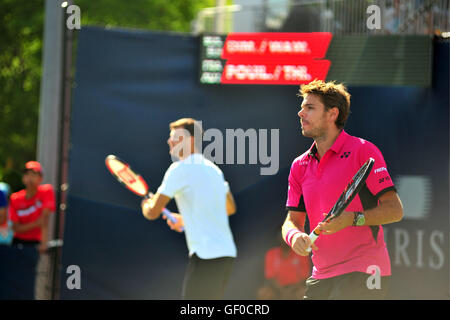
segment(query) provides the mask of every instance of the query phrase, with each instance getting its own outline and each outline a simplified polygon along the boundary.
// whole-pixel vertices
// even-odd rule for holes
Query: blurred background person
[[[0,181],[0,245],[9,245],[12,240],[13,232],[11,226],[12,225],[8,218],[7,208],[8,206],[8,199],[10,192],[10,188],[8,184]]]
[[[263,286],[257,290],[257,298],[261,300],[302,300],[305,292],[305,282],[311,273],[311,262],[309,256],[302,256],[295,254],[289,246],[285,243],[281,236],[278,236],[279,246],[272,248],[267,251],[265,258],[265,266],[264,271],[265,277]]]
[[[11,250],[9,246],[12,240],[13,234],[11,223],[9,220],[7,211],[8,205],[8,199],[10,192],[10,186],[4,182],[0,182],[0,301],[8,296],[7,283],[6,279],[8,278],[7,265],[8,265],[9,255]]]
[[[55,200],[53,188],[50,184],[41,184],[43,180],[43,172],[40,163],[35,161],[30,161],[25,164],[24,172],[22,179],[25,189],[12,194],[10,198],[9,209],[9,216],[11,220],[14,233],[10,257],[8,275],[11,282],[8,288],[8,299],[34,299],[34,287],[36,272],[36,267],[40,253],[46,252],[47,246],[49,215],[55,211]]]

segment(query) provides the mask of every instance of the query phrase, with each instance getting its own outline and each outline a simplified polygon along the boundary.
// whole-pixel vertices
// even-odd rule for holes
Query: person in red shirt
[[[38,249],[40,253],[45,252],[47,248],[48,228],[49,215],[55,210],[55,200],[53,188],[50,184],[41,184],[43,179],[42,167],[37,161],[30,161],[26,163],[23,178],[24,189],[11,195],[9,210],[10,218],[13,224],[14,235],[13,244],[21,243],[24,244],[38,244]]]
[[[34,299],[34,284],[37,264],[40,253],[44,253],[47,249],[49,215],[55,211],[55,201],[54,192],[52,186],[48,184],[41,184],[43,180],[43,174],[41,164],[35,161],[30,161],[25,164],[25,170],[22,179],[25,189],[15,193],[10,196],[9,211],[9,215],[14,233],[12,246],[15,251],[14,255],[15,259],[11,264],[13,268],[11,277],[15,278],[13,287],[16,288],[11,294],[16,299]]]
[[[280,246],[268,250],[265,257],[265,284],[258,290],[257,295],[258,299],[263,300],[299,300],[303,299],[305,288],[305,282],[311,273],[311,263],[309,257],[297,255],[284,241],[280,241]]]

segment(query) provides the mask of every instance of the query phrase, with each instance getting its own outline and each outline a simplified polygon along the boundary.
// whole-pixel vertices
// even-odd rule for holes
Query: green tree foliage
[[[200,9],[214,6],[216,0],[133,0],[129,1],[123,0],[76,0],[75,3],[80,7],[82,25],[97,25],[109,27],[118,27],[139,28],[144,29],[186,32],[190,31],[191,22]]]
[[[44,7],[42,1],[27,1],[1,0],[0,5],[0,181],[2,177],[9,182],[13,190],[20,186],[20,168],[26,160],[35,158],[41,69],[42,42]]]
[[[0,180],[10,183],[13,191],[20,187],[20,172],[24,163],[29,160],[35,159],[38,127],[40,85],[42,69],[41,65],[42,59],[44,21],[45,13],[45,0],[0,0]],[[88,25],[111,27],[137,28],[151,30],[189,32],[191,27],[191,23],[198,11],[202,8],[214,6],[215,0],[77,0],[73,2],[81,8],[81,27]]]

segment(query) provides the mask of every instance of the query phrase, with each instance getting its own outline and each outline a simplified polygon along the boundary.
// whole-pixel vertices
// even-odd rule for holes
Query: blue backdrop
[[[220,164],[236,198],[238,211],[229,219],[239,252],[226,295],[227,299],[254,299],[256,290],[262,284],[264,253],[277,244],[280,227],[285,218],[285,206],[289,167],[294,158],[305,151],[313,141],[301,135],[297,114],[301,102],[297,96],[298,86],[203,86],[198,83],[198,37],[183,34],[114,30],[83,27],[79,34],[72,116],[68,207],[65,221],[61,299],[179,299],[188,254],[183,234],[170,231],[163,220],[148,221],[140,214],[138,197],[127,191],[111,177],[104,164],[105,155],[114,154],[126,160],[149,181],[152,189],[156,189],[171,162],[166,141],[169,133],[168,123],[182,117],[192,117],[203,121],[203,129],[216,128],[225,134],[225,129],[280,129],[279,172],[271,176],[260,176],[261,164],[252,165]],[[410,177],[418,177],[431,182],[427,195],[428,201],[419,218],[408,218],[408,213],[403,221],[386,227],[386,237],[392,261],[393,274],[389,298],[447,298],[449,294],[449,210],[448,195],[449,159],[448,42],[434,44],[434,75],[432,88],[402,87],[349,87],[352,98],[352,112],[346,128],[347,133],[369,139],[382,150],[392,177],[397,181]],[[70,265],[78,265],[81,270],[81,289],[67,290],[65,269]],[[177,211],[175,203],[171,202],[168,208]]]

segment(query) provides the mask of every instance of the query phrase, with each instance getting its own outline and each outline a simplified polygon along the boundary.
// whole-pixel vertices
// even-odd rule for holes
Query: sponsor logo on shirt
[[[29,207],[25,209],[19,210],[18,209],[17,213],[19,217],[27,216],[33,213],[39,209],[42,208],[42,203],[38,200],[35,205]]]
[[[391,179],[388,175],[387,177],[381,178],[379,179],[379,183],[382,183],[386,181],[386,182],[391,180]]]
[[[344,152],[340,157],[341,159],[346,158],[348,158],[350,156],[351,152]]]
[[[381,167],[374,170],[374,172],[375,174],[385,171],[387,172],[387,169],[385,167]]]

